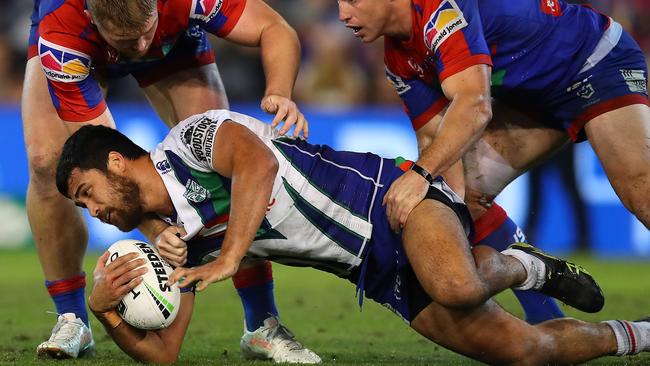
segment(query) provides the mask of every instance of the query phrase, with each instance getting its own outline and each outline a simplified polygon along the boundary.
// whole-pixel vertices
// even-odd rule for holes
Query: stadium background
[[[554,253],[587,252],[575,259],[596,275],[607,296],[606,308],[599,314],[582,314],[565,307],[568,315],[587,320],[614,318],[637,319],[648,314],[647,297],[650,292],[650,233],[621,206],[588,144],[581,144],[567,149],[549,163],[518,180],[499,198],[536,244]],[[388,156],[416,157],[414,136],[393,90],[384,77],[381,41],[365,48],[337,20],[335,0],[266,0],[295,27],[301,38],[303,59],[295,96],[310,122],[310,141],[317,143],[326,143],[340,149],[372,151]],[[2,140],[0,147],[0,279],[0,364],[43,365],[35,357],[35,346],[49,336],[55,317],[45,311],[54,307],[43,286],[43,278],[32,242],[24,205],[25,192],[28,179],[19,105],[25,61],[27,34],[32,1],[2,0],[0,4],[0,120],[2,124]],[[366,300],[360,317],[353,286],[320,272],[275,265],[274,270],[277,302],[284,320],[305,344],[318,352],[325,361],[347,364],[475,364],[419,338],[385,309]],[[241,364],[237,341],[241,335],[241,304],[230,284],[214,285],[201,296],[182,354],[182,363],[201,365],[208,363]],[[257,50],[236,47],[215,38],[217,61],[233,109],[269,120],[257,107],[265,84]],[[112,84],[108,99],[119,128],[145,147],[150,148],[165,135],[165,129],[132,80],[125,78]],[[598,9],[611,15],[633,34],[646,53],[650,52],[650,0],[593,0],[592,4]],[[130,364],[129,359],[102,333],[100,324],[92,319],[98,351],[94,358],[74,363],[94,365]],[[86,258],[83,269],[90,274],[99,250],[123,235],[95,220],[89,220],[92,252]],[[650,365],[650,356],[623,359],[607,358],[594,364]],[[498,297],[499,302],[518,316],[522,313],[510,292]]]

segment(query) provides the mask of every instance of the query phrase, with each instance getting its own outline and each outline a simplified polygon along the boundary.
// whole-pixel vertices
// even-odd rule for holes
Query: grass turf
[[[355,287],[348,282],[315,270],[274,265],[276,301],[284,323],[292,329],[300,341],[321,355],[325,363],[341,365],[370,365],[379,364],[402,365],[471,365],[477,363],[448,351],[419,336],[389,311],[367,299],[361,313],[354,295]],[[35,345],[48,338],[56,316],[45,312],[54,308],[43,286],[43,279],[35,251],[22,250],[18,251],[0,251],[0,276],[4,279],[0,288],[0,364],[39,365],[57,361],[38,360],[35,355]],[[238,297],[229,280],[210,287],[197,298],[194,315],[184,344],[179,363],[193,365],[214,364],[237,365],[252,364],[243,359],[237,346],[242,333],[243,317]],[[648,297],[650,293],[650,264],[641,262],[604,262],[580,256],[577,261],[585,266],[600,282],[607,296],[605,309],[599,314],[583,314],[564,307],[568,315],[587,320],[600,320],[614,318],[636,319],[647,316],[650,312]],[[101,365],[134,364],[105,334],[100,324],[91,319],[98,350],[91,357],[65,362],[76,365]],[[609,357],[589,363],[601,365],[650,365],[650,356],[620,358]],[[499,296],[499,302],[516,314],[521,314],[513,295],[509,294]],[[97,254],[90,254],[84,262],[89,284]]]

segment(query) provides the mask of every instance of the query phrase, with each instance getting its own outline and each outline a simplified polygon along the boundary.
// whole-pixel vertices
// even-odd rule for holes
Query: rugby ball
[[[107,264],[129,253],[137,253],[139,258],[145,258],[147,271],[142,277],[142,282],[122,298],[116,310],[127,323],[139,329],[152,330],[166,328],[173,322],[179,310],[181,294],[177,283],[169,287],[166,283],[173,270],[171,266],[160,256],[156,248],[144,242],[136,240],[120,240],[108,247],[109,257]]]

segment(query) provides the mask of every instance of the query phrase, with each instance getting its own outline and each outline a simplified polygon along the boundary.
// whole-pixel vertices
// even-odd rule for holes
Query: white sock
[[[538,258],[523,251],[516,249],[509,248],[501,252],[502,254],[510,256],[518,260],[524,267],[528,277],[520,285],[511,287],[515,290],[527,290],[534,289],[536,290],[542,287],[545,281],[546,271],[546,266],[544,262]]]
[[[623,320],[612,320],[603,322],[610,326],[614,332],[617,343],[617,356],[636,354],[650,349],[650,322],[645,321],[637,322],[631,322]]]

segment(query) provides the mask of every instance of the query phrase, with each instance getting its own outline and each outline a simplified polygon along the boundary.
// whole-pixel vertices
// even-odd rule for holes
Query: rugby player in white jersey
[[[186,267],[176,268],[169,281],[198,290],[234,275],[244,257],[266,258],[286,264],[307,265],[330,272],[354,282],[365,296],[389,307],[423,336],[458,353],[492,364],[580,363],[604,355],[625,355],[650,350],[650,325],[647,321],[588,323],[573,319],[557,319],[532,326],[504,311],[489,298],[506,288],[535,289],[585,311],[598,311],[603,305],[602,292],[591,276],[578,266],[544,254],[526,244],[514,244],[502,253],[485,246],[468,247],[471,221],[464,203],[440,178],[431,178],[427,197],[413,210],[401,234],[391,230],[382,201],[390,185],[414,163],[398,159],[383,159],[373,154],[341,152],[300,140],[281,138],[268,126],[253,118],[219,109],[190,117],[173,129],[150,155],[115,130],[98,126],[82,127],[66,141],[57,170],[57,189],[99,219],[126,231],[134,229],[145,214],[154,212],[171,225],[182,225],[188,251]],[[117,344],[135,360],[156,363],[175,362],[193,311],[194,292],[183,293],[179,315],[170,327],[159,331],[138,330],[124,323],[114,310],[121,298],[141,281],[141,263],[128,254],[105,266],[107,252],[98,259],[89,306]],[[463,326],[470,318],[474,327]]]

